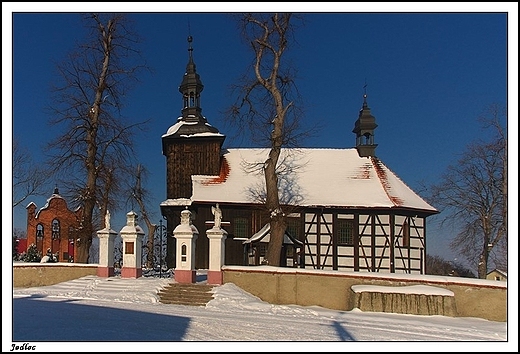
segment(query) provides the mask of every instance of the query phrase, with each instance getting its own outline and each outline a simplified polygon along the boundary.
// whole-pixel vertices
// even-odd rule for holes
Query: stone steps
[[[213,299],[213,295],[212,290],[215,286],[204,284],[193,284],[171,283],[158,292],[159,300],[161,303],[168,304],[173,304],[195,306],[205,306],[209,301]]]

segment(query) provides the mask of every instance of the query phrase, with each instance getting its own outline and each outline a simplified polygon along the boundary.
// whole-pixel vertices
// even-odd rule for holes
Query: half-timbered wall
[[[423,275],[424,271],[425,256],[424,253],[425,248],[424,235],[424,218],[404,216],[395,216],[395,262],[394,264],[396,273],[414,273],[419,272]]]
[[[356,263],[355,258],[354,245],[356,234],[355,224],[356,226],[354,215],[350,214],[338,214],[334,224],[335,229],[337,250],[336,252],[337,264],[337,268],[335,269],[354,271]],[[349,231],[346,236],[350,236],[345,240],[341,240],[344,235],[343,229],[344,230],[347,225]]]
[[[317,213],[313,214],[307,213],[304,216],[305,226],[304,224],[305,236],[304,250],[305,254],[305,267],[310,266],[315,269],[332,269],[333,261],[332,256],[333,246],[332,223],[333,219],[331,214]]]
[[[359,234],[358,238],[359,242],[359,271],[377,272],[386,269],[391,269],[391,227],[390,215],[370,214],[368,215],[359,215]]]
[[[299,264],[301,268],[346,271],[424,274],[425,252],[425,221],[424,217],[374,211],[349,211],[321,209],[300,209],[300,212],[290,214],[287,221],[288,231],[299,240],[304,242],[302,260]],[[250,260],[245,252],[242,242],[245,238],[249,238],[270,220],[259,210],[249,206],[240,207],[220,205],[223,212],[223,220],[230,223],[223,227],[228,233],[225,248],[225,265],[236,265],[257,264],[259,260]],[[191,206],[195,218],[194,223],[200,233],[196,243],[196,269],[206,269],[209,265],[209,243],[204,231],[211,227],[207,222],[212,222],[211,205]],[[286,266],[298,266],[298,262],[291,262]],[[174,250],[173,244],[168,246],[169,250]],[[173,214],[180,214],[180,208]],[[174,242],[174,238],[169,238],[169,242]],[[170,258],[170,263],[175,260]]]
[[[420,217],[378,213],[361,213],[347,214],[333,211],[329,212],[321,210],[314,213],[303,213],[304,233],[305,268],[369,272],[413,273],[424,274],[425,251],[424,236],[424,218]]]

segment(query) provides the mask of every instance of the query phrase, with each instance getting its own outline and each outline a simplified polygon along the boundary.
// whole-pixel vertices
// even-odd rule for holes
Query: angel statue
[[[214,208],[213,205],[211,209],[213,216],[214,214],[214,228],[220,228],[221,224],[222,214],[221,208],[220,210],[219,205],[218,202]]]

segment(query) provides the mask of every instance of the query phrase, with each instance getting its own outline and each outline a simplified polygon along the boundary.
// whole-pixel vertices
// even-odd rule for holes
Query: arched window
[[[181,260],[182,262],[186,262],[187,260],[187,248],[186,244],[183,244],[181,247]]]
[[[373,145],[373,136],[369,133],[368,132],[364,134],[364,138],[365,138],[363,145]]]
[[[58,220],[56,219],[55,218],[52,222],[52,238],[53,240],[61,238],[60,237],[60,224]]]
[[[42,224],[38,224],[36,228],[36,235],[37,241],[41,241],[43,239],[44,235],[44,228]]]
[[[38,251],[38,252],[42,253],[43,251],[43,246],[44,230],[44,226],[41,224],[37,224],[36,229],[36,247]]]

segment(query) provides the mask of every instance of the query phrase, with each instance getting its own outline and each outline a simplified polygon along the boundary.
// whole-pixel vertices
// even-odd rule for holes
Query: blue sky
[[[306,25],[295,34],[299,44],[288,54],[298,70],[297,85],[304,98],[307,124],[318,122],[323,126],[318,136],[305,142],[304,147],[350,148],[355,146],[354,124],[363,101],[363,86],[367,83],[368,103],[379,127],[375,131],[376,155],[408,185],[417,192],[422,182],[428,185],[437,181],[448,165],[454,163],[469,143],[486,135],[477,122],[477,116],[492,103],[507,105],[507,95],[517,98],[518,30],[518,9],[505,3],[474,3],[469,7],[450,7],[440,4],[423,8],[412,2],[404,14],[396,2],[394,8],[385,5],[370,6],[348,8],[348,4],[329,9],[313,7],[296,9],[308,12]],[[224,147],[245,147],[244,143],[233,138],[222,111],[233,102],[229,95],[229,87],[245,70],[252,57],[247,47],[242,44],[234,23],[225,13],[187,13],[186,3],[134,8],[108,3],[106,11],[131,11],[138,31],[144,39],[141,49],[154,73],[140,76],[141,82],[128,96],[123,114],[131,121],[151,120],[148,131],[140,135],[136,143],[140,158],[150,172],[148,187],[151,191],[156,220],[160,219],[159,203],[166,199],[165,176],[166,160],[161,151],[161,137],[180,115],[182,98],[178,90],[188,60],[187,35],[193,35],[194,59],[204,87],[201,98],[202,112],[209,122],[227,136]],[[15,13],[28,11],[25,7],[12,5],[12,16],[6,17],[3,4],[3,27],[12,33],[12,82],[4,86],[11,84],[12,108],[3,110],[6,117],[12,114],[13,120],[3,119],[4,135],[10,130],[5,124],[12,124],[12,134],[38,159],[43,145],[60,132],[47,124],[48,118],[43,109],[49,102],[55,67],[85,34],[78,11],[101,11],[99,5],[79,7],[67,4],[54,11],[72,11],[68,13],[43,13],[51,10],[40,5],[37,13]],[[449,260],[457,257],[446,251],[451,234],[428,222],[428,253],[440,255]],[[26,204],[13,210],[13,227],[26,229]],[[124,226],[125,217],[113,216],[114,229]],[[243,11],[222,3],[222,8],[207,11]],[[517,102],[508,107],[511,116],[517,117]],[[40,207],[45,204],[46,198],[30,198]],[[52,194],[52,184],[47,195]]]

